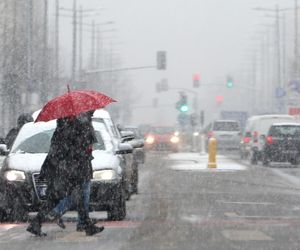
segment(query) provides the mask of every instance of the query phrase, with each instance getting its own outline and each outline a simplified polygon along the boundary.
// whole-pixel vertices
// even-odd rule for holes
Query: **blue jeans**
[[[61,200],[60,201],[56,207],[53,210],[55,213],[61,215],[61,216],[73,207],[75,204],[76,203],[73,195],[70,195]],[[86,181],[82,184],[83,194],[84,209],[87,214],[89,213],[89,205],[90,195],[91,181]],[[78,217],[78,223],[76,224],[84,224],[83,218],[80,218],[79,214]]]

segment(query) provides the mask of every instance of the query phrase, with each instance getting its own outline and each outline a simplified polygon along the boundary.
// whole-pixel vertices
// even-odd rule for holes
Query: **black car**
[[[264,136],[265,142],[262,153],[262,160],[264,165],[267,165],[271,162],[288,162],[294,165],[298,165],[300,162],[300,123],[274,123],[270,128],[267,135]]]

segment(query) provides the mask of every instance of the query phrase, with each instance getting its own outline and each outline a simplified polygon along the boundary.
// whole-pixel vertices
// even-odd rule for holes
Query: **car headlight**
[[[116,171],[112,170],[101,170],[97,171],[94,171],[93,174],[93,179],[91,180],[98,181],[103,181],[112,180],[117,178],[117,174]]]
[[[9,170],[4,173],[5,178],[9,181],[25,181],[25,173],[22,171],[13,170]]]
[[[175,136],[172,136],[170,140],[173,144],[174,142],[174,144],[179,142],[179,137]]]
[[[148,136],[145,141],[147,144],[153,144],[155,140],[156,139],[152,136]]]

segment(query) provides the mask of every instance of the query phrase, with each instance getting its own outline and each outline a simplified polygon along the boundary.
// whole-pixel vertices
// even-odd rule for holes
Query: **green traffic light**
[[[232,88],[233,87],[233,83],[234,82],[231,81],[227,82],[227,86],[228,88]]]
[[[183,112],[187,112],[189,109],[190,108],[186,105],[182,105],[180,108],[180,111]]]

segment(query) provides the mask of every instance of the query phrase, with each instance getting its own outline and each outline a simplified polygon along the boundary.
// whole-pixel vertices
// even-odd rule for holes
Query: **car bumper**
[[[274,162],[289,162],[298,158],[300,154],[300,152],[297,150],[278,150],[274,151],[274,150],[271,151],[272,150],[265,152],[265,155],[269,161]]]
[[[167,150],[165,151],[170,150],[177,150],[178,148],[178,144],[173,143],[175,144],[173,144],[168,142],[161,142],[157,143],[151,144],[146,144],[145,146],[146,150]]]
[[[122,184],[121,180],[113,180],[115,181],[104,182],[92,181],[91,186],[90,201],[90,205],[92,208],[96,208],[106,210],[110,208],[108,207],[114,206],[114,205],[118,199],[119,196],[122,188]]]
[[[8,182],[6,181],[2,184],[1,193],[6,195],[0,196],[0,207],[5,208],[9,208],[15,201],[21,202],[23,206],[26,210],[31,212],[38,211],[39,207],[45,202],[45,197],[42,199],[37,193],[37,189],[35,189],[33,183],[23,182]],[[103,182],[99,181],[92,181],[91,186],[90,203],[90,207],[107,208],[113,205],[116,200],[119,194],[121,185],[121,179],[116,180]]]

